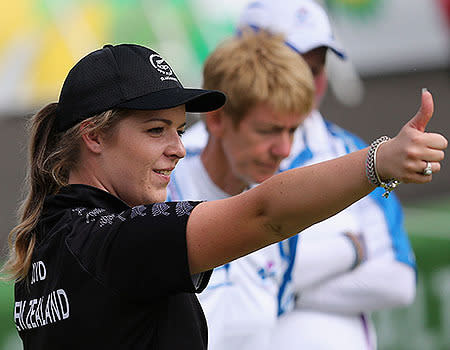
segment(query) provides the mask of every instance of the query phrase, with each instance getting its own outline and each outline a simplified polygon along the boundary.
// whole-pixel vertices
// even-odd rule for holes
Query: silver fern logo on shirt
[[[160,77],[161,81],[169,80],[173,80],[177,82],[178,82],[178,80],[174,75],[173,71],[169,65],[160,55],[156,54],[152,54],[149,58],[150,62],[152,65],[161,75]]]

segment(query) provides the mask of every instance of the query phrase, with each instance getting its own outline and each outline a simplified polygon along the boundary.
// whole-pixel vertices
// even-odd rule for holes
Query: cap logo
[[[296,16],[297,14],[297,19],[302,23],[306,21],[308,16],[308,10],[306,8],[302,7],[297,11]]]
[[[156,54],[152,54],[149,58],[150,62],[152,65],[162,76],[160,77],[161,81],[169,80],[173,80],[178,82],[177,78],[175,77],[171,68],[169,65],[160,55]]]

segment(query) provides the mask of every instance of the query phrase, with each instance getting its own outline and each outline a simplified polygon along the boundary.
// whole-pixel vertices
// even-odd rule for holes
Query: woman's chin
[[[147,202],[148,204],[155,203],[165,202],[167,197],[167,193],[166,186],[165,188],[154,192],[149,196]]]

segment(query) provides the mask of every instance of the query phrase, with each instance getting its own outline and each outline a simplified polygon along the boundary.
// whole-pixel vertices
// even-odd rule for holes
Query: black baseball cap
[[[59,98],[57,110],[57,128],[59,132],[66,130],[83,120],[110,109],[115,108],[123,108],[143,110],[154,110],[170,108],[185,104],[187,112],[205,112],[217,109],[224,105],[226,99],[225,94],[219,91],[211,90],[184,88],[172,69],[166,61],[156,52],[146,47],[134,44],[122,44],[118,45],[106,45],[101,49],[92,52],[83,58],[71,69],[64,82]]]

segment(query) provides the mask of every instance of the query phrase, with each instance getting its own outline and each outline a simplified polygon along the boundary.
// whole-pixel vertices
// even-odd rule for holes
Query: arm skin
[[[368,182],[365,172],[365,163],[367,148],[333,160],[306,167],[290,170],[274,176],[256,187],[237,196],[221,200],[202,203],[194,209],[188,221],[186,234],[189,265],[191,273],[198,273],[219,266],[263,247],[287,238],[315,223],[330,217],[371,192],[375,188]],[[405,125],[397,136],[379,147],[377,158],[377,169],[381,178],[396,178],[405,183],[425,183],[431,181],[431,177],[420,174],[426,164],[423,159],[432,162],[433,172],[440,171],[440,162],[444,157],[443,149],[447,147],[447,140],[441,135],[423,132],[433,113],[433,102],[430,92],[423,92],[422,97],[422,105],[417,114]],[[335,181],[337,175],[346,181]]]
[[[263,247],[285,239],[309,226],[334,214],[369,193],[374,187],[367,180],[364,170],[364,165],[367,149],[337,159],[311,166],[284,172],[269,179],[260,185],[239,195],[222,200],[202,203],[194,209],[189,219],[187,227],[188,257],[192,274],[218,266]],[[330,180],[329,172],[343,174],[349,179],[343,185]]]
[[[415,297],[416,283],[415,271],[409,265],[394,260],[391,254],[384,254],[366,262],[353,271],[320,284],[314,287],[305,290],[300,295],[296,305],[296,309],[311,309],[326,312],[334,312],[348,314],[355,314],[388,308],[406,306],[412,303]]]

